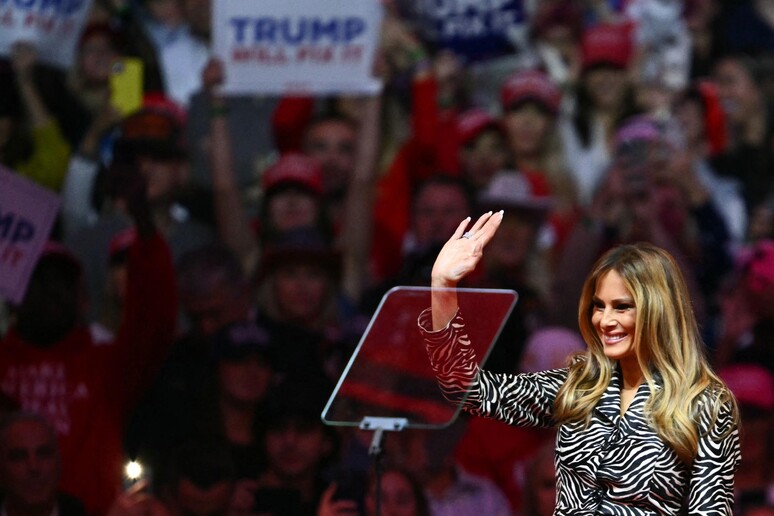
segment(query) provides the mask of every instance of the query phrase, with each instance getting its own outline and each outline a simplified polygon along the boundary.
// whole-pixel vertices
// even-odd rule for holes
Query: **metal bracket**
[[[359,428],[365,430],[371,430],[375,432],[369,449],[369,454],[373,456],[379,456],[382,451],[382,443],[384,431],[400,431],[404,429],[408,426],[408,420],[404,418],[373,417],[367,416],[359,423]]]

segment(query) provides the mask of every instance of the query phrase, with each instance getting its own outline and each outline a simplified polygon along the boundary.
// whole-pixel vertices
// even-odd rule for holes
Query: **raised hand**
[[[171,515],[161,502],[147,492],[147,484],[141,481],[131,487],[126,491],[119,494],[108,511],[107,516],[167,516]]]
[[[470,218],[463,220],[441,250],[433,266],[431,280],[432,287],[445,288],[454,287],[467,275],[474,270],[483,255],[483,248],[489,242],[502,221],[503,211],[495,213],[488,212],[480,216],[473,226],[466,231]]]
[[[21,78],[27,78],[32,74],[33,70],[37,63],[38,52],[33,42],[25,41],[17,41],[12,46],[10,55],[11,59],[11,63],[15,73]]]
[[[454,315],[457,309],[457,298],[454,289],[461,280],[475,269],[483,254],[483,249],[493,236],[502,221],[503,211],[494,213],[488,212],[484,214],[466,231],[470,221],[470,217],[463,220],[450,238],[444,245],[434,263],[431,279],[432,292],[432,310],[433,328],[437,330],[444,327]]]
[[[225,79],[225,72],[222,62],[216,58],[211,58],[202,71],[202,85],[203,89],[210,98],[219,97],[219,90]]]

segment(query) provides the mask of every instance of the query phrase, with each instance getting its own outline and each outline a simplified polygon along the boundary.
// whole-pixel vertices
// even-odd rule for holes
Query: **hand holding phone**
[[[126,463],[124,467],[124,488],[126,492],[142,491],[149,488],[150,476],[148,469],[135,459]]]

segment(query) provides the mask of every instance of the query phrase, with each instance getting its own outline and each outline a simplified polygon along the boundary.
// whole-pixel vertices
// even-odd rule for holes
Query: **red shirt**
[[[0,390],[17,403],[23,411],[38,413],[49,419],[58,434],[62,463],[61,490],[82,499],[90,515],[105,514],[121,487],[123,457],[123,432],[129,412],[154,377],[174,338],[177,315],[177,302],[174,270],[167,245],[159,235],[139,240],[130,248],[126,306],[122,325],[114,342],[96,345],[87,326],[76,327],[64,339],[50,347],[44,348],[25,343],[12,328],[0,344]]]

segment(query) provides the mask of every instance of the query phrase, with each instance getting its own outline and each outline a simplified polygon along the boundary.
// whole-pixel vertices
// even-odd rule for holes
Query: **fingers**
[[[202,80],[203,88],[208,94],[213,95],[217,94],[225,79],[225,74],[222,62],[216,58],[211,58],[202,71]]]
[[[472,218],[468,217],[459,224],[452,236],[450,240],[455,240],[464,237],[473,240],[483,240],[484,245],[489,240],[496,230],[503,218],[503,211],[495,212],[490,211],[481,215],[470,229],[466,229]]]
[[[501,211],[494,213],[490,211],[481,215],[472,228],[468,230],[469,238],[473,240],[479,241],[483,244],[487,243],[491,238],[503,219],[503,211]]]
[[[497,229],[502,221],[504,216],[504,212],[505,211],[501,210],[497,212],[490,215],[481,231],[483,235],[481,237],[485,239],[485,242],[488,242],[494,234]]]
[[[327,487],[324,491],[321,498],[321,502],[326,503],[326,504],[332,501],[335,494],[337,487],[337,483],[333,482],[327,486]]]
[[[130,497],[137,496],[135,495],[142,494],[149,486],[148,481],[145,479],[140,479],[132,484],[126,491],[126,495]]]
[[[337,516],[355,516],[359,515],[357,503],[351,500],[341,500],[333,502],[332,507],[331,506],[333,512],[331,513]]]
[[[452,239],[456,239],[461,238],[465,231],[465,230],[471,219],[470,217],[466,217],[458,226],[452,236]]]
[[[481,230],[481,229],[491,217],[493,213],[491,211],[481,215],[477,220],[469,231],[474,237],[477,232]]]

